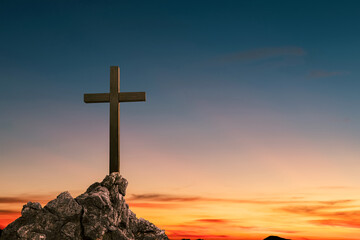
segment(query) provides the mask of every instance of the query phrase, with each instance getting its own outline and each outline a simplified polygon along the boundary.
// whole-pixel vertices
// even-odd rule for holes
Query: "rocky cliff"
[[[130,210],[124,198],[128,182],[117,173],[113,173],[105,177],[101,183],[96,182],[89,187],[87,191],[74,199],[69,192],[63,192],[55,199],[49,202],[43,209],[40,204],[29,202],[23,206],[21,213],[22,216],[7,226],[3,231],[0,238],[2,240],[24,239],[39,240],[90,240],[94,239],[111,240],[164,240],[168,239],[164,230],[161,230],[147,220],[137,218],[135,214]]]

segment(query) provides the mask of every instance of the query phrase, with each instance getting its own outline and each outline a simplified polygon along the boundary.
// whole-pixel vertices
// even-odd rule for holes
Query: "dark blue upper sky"
[[[1,103],[15,95],[20,94],[28,99],[62,97],[65,93],[72,102],[83,91],[107,91],[108,84],[107,80],[109,65],[121,65],[122,90],[137,90],[140,86],[144,89],[166,95],[174,92],[193,91],[201,95],[203,91],[214,89],[224,92],[237,88],[237,93],[250,90],[264,92],[264,96],[278,94],[291,98],[294,94],[327,95],[348,97],[357,91],[357,65],[360,53],[360,28],[358,10],[360,4],[356,1],[233,1],[2,1],[0,7],[1,44],[0,49],[1,91],[0,97]],[[267,48],[276,48],[280,52],[251,59],[239,59],[230,56],[249,51],[261,51]],[[284,53],[284,48],[301,48],[302,54]],[[331,77],[326,80],[308,80],[312,78]],[[24,101],[18,97],[13,101]]]

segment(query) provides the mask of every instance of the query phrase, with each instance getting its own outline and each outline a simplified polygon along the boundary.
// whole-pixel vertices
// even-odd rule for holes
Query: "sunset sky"
[[[92,1],[78,0],[34,1],[0,0],[0,229],[17,218],[26,201],[38,201],[43,205],[67,189],[75,197],[96,181],[101,181],[108,172],[109,103],[84,104],[82,94],[108,92],[110,66],[120,66],[120,91],[147,91],[147,102],[121,104],[121,173],[129,182],[126,199],[136,216],[147,219],[166,231],[170,239],[191,238],[238,240],[260,240],[272,234],[295,240],[355,240],[360,238],[360,28],[359,1],[148,1]]]

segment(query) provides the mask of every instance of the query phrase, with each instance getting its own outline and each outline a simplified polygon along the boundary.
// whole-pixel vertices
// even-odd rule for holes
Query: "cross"
[[[129,102],[146,101],[145,96],[145,92],[120,92],[120,68],[117,66],[110,66],[110,93],[102,93],[84,94],[84,103],[97,103],[110,102],[110,135],[109,142],[110,146],[109,163],[109,172],[120,172],[120,166],[119,143],[120,145],[119,127],[120,113],[119,102]]]

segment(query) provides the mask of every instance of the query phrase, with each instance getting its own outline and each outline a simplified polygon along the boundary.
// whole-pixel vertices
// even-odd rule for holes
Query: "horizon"
[[[170,239],[192,238],[238,240],[256,240],[273,235],[294,240],[356,240],[360,226],[360,177],[358,173],[360,166],[360,99],[359,90],[360,30],[359,2],[355,1],[183,1],[179,2],[159,1],[76,1],[64,0],[55,2],[15,0],[0,2],[0,83],[0,182],[0,230],[20,216],[21,206],[28,201],[38,201],[43,206],[63,191],[69,191],[74,198],[94,182],[102,180],[108,172],[109,144],[109,103],[84,104],[83,93],[109,92],[109,66],[120,66],[120,92],[146,91],[146,103],[120,103],[121,173],[129,182],[126,200],[133,212],[165,230]]]

